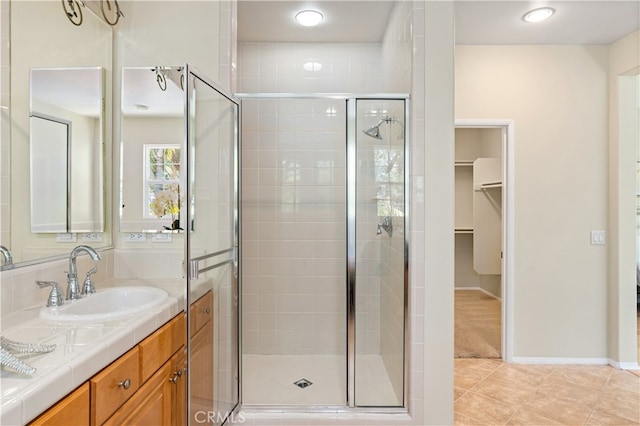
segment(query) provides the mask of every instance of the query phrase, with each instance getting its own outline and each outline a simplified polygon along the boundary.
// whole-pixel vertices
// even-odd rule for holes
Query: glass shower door
[[[405,121],[407,106],[407,99],[356,99],[355,107],[351,103],[350,114],[352,125],[349,153],[349,186],[350,200],[349,213],[350,245],[349,250],[350,294],[355,306],[355,320],[351,332],[354,342],[351,349],[354,362],[353,370],[354,394],[351,399],[355,406],[399,407],[405,404],[405,350],[407,271],[406,211],[407,207]]]
[[[189,387],[188,408],[189,424],[222,424],[239,402],[238,353],[238,150],[239,104],[210,81],[187,65],[185,69],[187,101],[187,137],[186,162],[188,166],[186,188],[186,220],[184,224],[188,264],[187,283],[187,300],[189,304],[188,327]]]

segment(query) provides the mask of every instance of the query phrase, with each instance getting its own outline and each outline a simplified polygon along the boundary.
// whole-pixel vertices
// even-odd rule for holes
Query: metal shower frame
[[[273,99],[277,100],[298,99],[331,99],[344,100],[347,106],[346,163],[347,172],[345,185],[347,194],[346,207],[347,241],[346,278],[347,314],[347,398],[346,405],[271,405],[267,406],[257,405],[242,405],[242,391],[240,391],[240,405],[244,410],[269,413],[278,412],[306,413],[311,412],[346,412],[389,413],[408,414],[409,366],[409,323],[408,319],[409,303],[409,278],[410,190],[410,127],[410,95],[405,93],[347,94],[279,93],[235,93],[235,98],[242,100],[258,100]],[[355,337],[356,243],[356,143],[357,139],[356,116],[357,100],[404,101],[404,107],[404,266],[404,289],[403,384],[403,401],[401,406],[355,406]],[[242,378],[242,339],[240,335],[239,366]],[[242,318],[242,303],[240,303],[240,318]],[[240,389],[242,389],[242,379],[240,379]]]

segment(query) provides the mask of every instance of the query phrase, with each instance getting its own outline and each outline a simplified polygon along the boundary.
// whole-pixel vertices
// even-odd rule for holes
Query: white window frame
[[[143,144],[143,174],[142,179],[143,183],[142,196],[143,219],[148,219],[159,220],[160,218],[153,214],[149,206],[152,200],[150,191],[149,189],[152,184],[159,184],[168,185],[172,184],[181,185],[181,175],[176,179],[157,179],[150,176],[151,165],[149,161],[149,151],[153,149],[176,149],[181,150],[181,144]],[[181,167],[179,172],[183,172]],[[181,160],[183,156],[179,156]],[[180,164],[182,167],[182,160]]]

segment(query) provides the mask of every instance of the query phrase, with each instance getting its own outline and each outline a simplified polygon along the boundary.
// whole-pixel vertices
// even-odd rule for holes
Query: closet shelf
[[[454,234],[473,234],[473,228],[455,228]]]
[[[497,188],[502,188],[502,182],[500,181],[496,181],[494,182],[486,182],[476,185],[474,185],[474,190],[477,191],[488,189]]]

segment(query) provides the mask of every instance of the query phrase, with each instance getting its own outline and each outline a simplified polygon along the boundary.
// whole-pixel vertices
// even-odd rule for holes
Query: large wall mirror
[[[10,60],[10,73],[2,73],[3,87],[10,87],[10,101],[7,112],[3,111],[3,124],[7,124],[8,132],[2,132],[2,147],[9,152],[9,173],[3,176],[1,200],[9,200],[3,212],[0,244],[11,251],[15,267],[23,266],[64,257],[78,244],[89,244],[98,249],[112,246],[111,219],[106,212],[111,203],[112,131],[111,94],[113,28],[83,6],[83,23],[77,26],[70,22],[59,1],[40,1],[10,1],[9,6],[9,23],[1,33],[9,35],[11,45]],[[91,107],[78,105],[89,100],[93,103]],[[40,137],[42,133],[49,136],[46,140]]]
[[[175,233],[183,233],[185,212],[184,193],[183,156],[181,149],[184,139],[184,85],[183,66],[150,66],[135,68],[123,68],[122,73],[121,120],[121,189],[120,232]]]
[[[103,130],[104,81],[102,68],[64,68],[60,69],[32,69],[30,84],[30,192],[31,233],[102,233],[104,229],[104,209]]]

